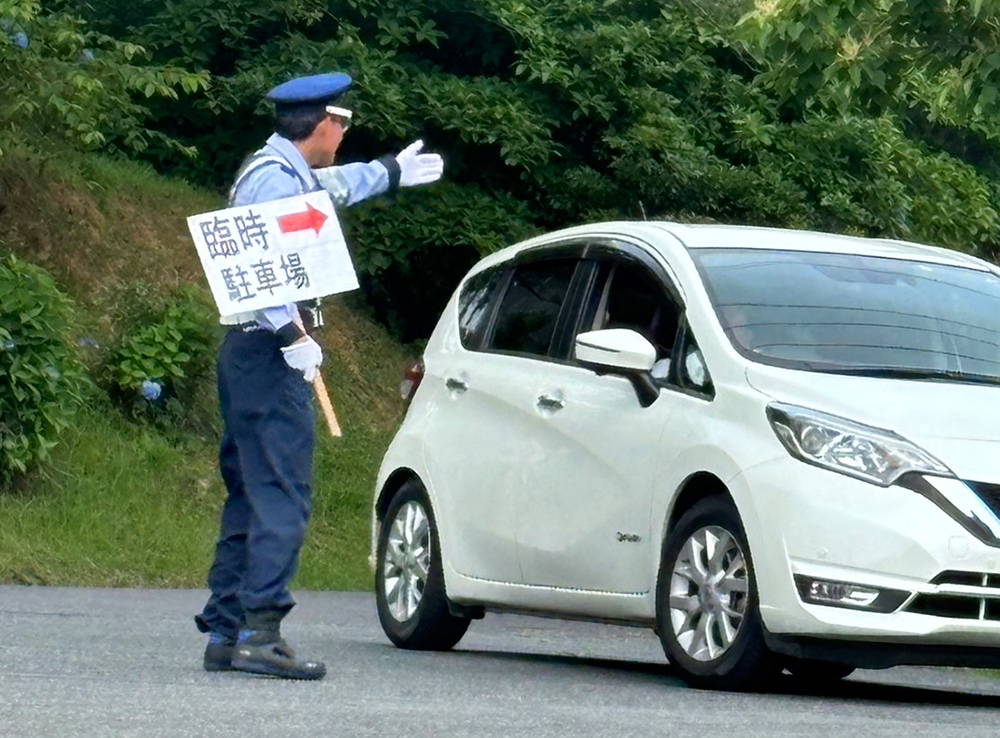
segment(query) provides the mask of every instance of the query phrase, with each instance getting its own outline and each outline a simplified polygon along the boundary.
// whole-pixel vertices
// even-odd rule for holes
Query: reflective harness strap
[[[312,183],[305,181],[293,166],[283,157],[262,153],[257,153],[250,157],[239,172],[229,192],[228,206],[232,207],[239,187],[250,174],[269,164],[276,164],[288,173],[296,177],[302,182],[305,192],[309,192],[319,187],[314,175]]]

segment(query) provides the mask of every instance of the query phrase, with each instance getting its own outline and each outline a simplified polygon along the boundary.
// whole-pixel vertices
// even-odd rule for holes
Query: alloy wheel
[[[390,613],[397,622],[404,622],[413,617],[419,607],[427,582],[431,559],[430,528],[428,517],[423,507],[415,501],[410,501],[401,507],[390,524],[383,566],[384,596]]]
[[[721,526],[707,526],[697,530],[686,540],[679,553],[672,569],[669,594],[670,620],[677,642],[687,655],[699,662],[713,661],[726,653],[735,641],[743,624],[746,611],[749,586],[745,554],[736,538]]]

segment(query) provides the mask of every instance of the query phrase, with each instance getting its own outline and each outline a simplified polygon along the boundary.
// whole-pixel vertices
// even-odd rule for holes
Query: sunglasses
[[[353,114],[351,110],[330,105],[326,106],[326,113],[332,117],[338,120],[342,128],[346,132],[350,127]]]

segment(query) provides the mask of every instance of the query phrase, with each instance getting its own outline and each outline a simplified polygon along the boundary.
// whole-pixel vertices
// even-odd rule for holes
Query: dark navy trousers
[[[202,613],[195,618],[200,630],[235,638],[248,610],[270,610],[285,613],[295,604],[288,587],[297,569],[299,557],[311,511],[312,464],[315,441],[315,413],[311,389],[300,372],[289,367],[281,356],[279,338],[269,331],[232,331],[225,338],[218,360],[218,386],[224,430],[219,456],[221,473],[228,493],[221,518],[221,530],[207,582],[212,593]]]

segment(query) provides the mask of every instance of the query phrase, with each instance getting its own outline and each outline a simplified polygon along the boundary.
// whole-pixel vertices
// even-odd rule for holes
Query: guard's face
[[[335,159],[336,153],[340,146],[345,132],[345,128],[342,122],[333,116],[327,116],[319,125],[317,131],[320,135],[320,141],[319,152],[323,159],[317,166],[329,166],[333,164]]]

